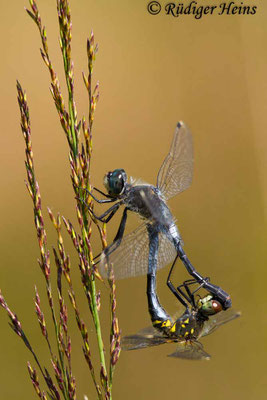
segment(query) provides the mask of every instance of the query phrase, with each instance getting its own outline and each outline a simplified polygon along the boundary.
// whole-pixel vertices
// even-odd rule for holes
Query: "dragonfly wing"
[[[148,262],[148,258],[149,240],[146,226],[145,222],[136,229],[124,237],[123,238],[121,243],[115,251],[108,256],[109,262],[113,264],[114,274],[116,279],[122,279],[128,277],[132,277],[140,275],[147,274]],[[107,277],[107,257],[103,254],[100,261],[99,270],[103,277]],[[112,247],[115,245],[111,245],[110,249],[112,252]]]
[[[175,248],[173,244],[164,233],[160,232],[159,235],[159,240],[158,261],[158,269],[159,269],[165,266],[173,261],[177,253]]]
[[[227,309],[229,310],[223,311],[215,315],[210,317],[208,321],[205,322],[200,337],[206,336],[212,333],[222,325],[231,321],[237,318],[242,314],[232,309]]]
[[[211,358],[209,354],[208,353],[204,351],[203,346],[200,342],[196,341],[184,341],[178,343],[176,350],[174,353],[167,355],[170,357],[180,358],[184,359],[195,360],[208,360]]]
[[[163,332],[162,332],[158,330],[152,326],[147,326],[149,327],[144,328],[139,331],[138,331],[136,335],[144,336],[148,337],[163,336]]]
[[[121,346],[122,350],[132,350],[141,349],[143,348],[155,346],[166,343],[168,340],[168,338],[159,335],[153,336],[149,336],[137,334],[133,335],[129,335],[122,338]]]
[[[183,122],[178,122],[174,135],[170,150],[159,171],[157,179],[157,186],[166,200],[187,189],[191,185],[193,173],[193,146],[191,133],[187,127]]]
[[[116,279],[120,279],[142,275],[146,275],[148,272],[149,238],[145,222],[135,230],[124,237],[117,249],[108,256],[109,262],[113,264],[113,270]],[[159,235],[159,244],[157,270],[161,268],[172,261],[176,255],[176,251],[173,245],[169,240],[166,235],[160,232]],[[108,277],[107,264],[107,257],[103,254],[100,261],[99,270],[102,276],[106,278]]]

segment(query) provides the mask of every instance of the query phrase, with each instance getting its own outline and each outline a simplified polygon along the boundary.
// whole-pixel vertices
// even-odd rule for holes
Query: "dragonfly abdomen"
[[[179,242],[181,241],[181,237],[177,227],[175,223],[172,223],[169,228],[168,230],[170,235],[175,241]]]
[[[156,291],[156,275],[154,272],[147,275],[147,290],[148,306],[149,312],[153,326],[158,329],[162,330],[169,329],[173,323],[171,318],[160,303]]]

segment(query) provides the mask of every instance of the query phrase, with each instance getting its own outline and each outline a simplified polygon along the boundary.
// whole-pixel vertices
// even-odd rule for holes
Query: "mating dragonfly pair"
[[[196,280],[189,280],[185,282],[177,288],[181,294],[183,289],[187,292],[182,294],[190,299],[189,304],[182,315],[174,321],[165,310],[160,303],[155,290],[156,284],[155,276],[148,275],[147,282],[147,290],[148,306],[153,326],[144,329],[134,335],[127,336],[122,339],[122,350],[133,350],[160,345],[166,343],[176,343],[176,350],[167,356],[171,357],[195,360],[209,360],[210,356],[204,349],[199,339],[210,334],[222,325],[235,319],[240,316],[240,313],[229,309],[222,313],[222,304],[215,300],[211,294],[204,297],[199,297],[197,301],[194,294],[200,287],[200,286],[192,292],[188,286],[196,284]]]
[[[177,288],[172,283],[171,276],[178,258],[180,259],[195,282],[210,293],[212,300],[221,305],[221,309],[225,310],[231,307],[231,300],[229,295],[222,289],[205,278],[194,268],[183,249],[181,237],[170,210],[166,204],[167,200],[188,188],[192,182],[193,166],[193,149],[191,133],[183,122],[178,122],[170,150],[159,171],[156,186],[132,180],[128,181],[126,173],[123,169],[117,169],[106,174],[104,178],[104,184],[108,193],[107,194],[94,187],[92,188],[106,198],[98,200],[93,193],[86,191],[97,203],[115,203],[99,217],[91,210],[92,215],[101,222],[109,222],[121,206],[124,206],[122,218],[116,235],[112,243],[101,254],[96,257],[95,263],[99,265],[100,273],[107,278],[110,272],[110,265],[114,266],[114,274],[116,279],[145,274],[148,278],[148,288],[150,278],[155,279],[157,270],[172,262],[167,281],[168,287],[186,309],[185,315],[192,315],[194,320],[198,321],[199,309],[193,300],[194,296],[190,291],[186,282]],[[128,210],[137,213],[144,221],[137,229],[124,237]],[[155,288],[152,284],[148,290],[152,291],[151,297],[148,293],[148,304],[156,295]],[[158,310],[162,307],[157,303],[154,308]],[[186,291],[186,297],[182,291],[182,285]],[[196,310],[196,317],[192,310]]]

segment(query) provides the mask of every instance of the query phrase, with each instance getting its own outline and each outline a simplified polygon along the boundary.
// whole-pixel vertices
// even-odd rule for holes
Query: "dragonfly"
[[[239,317],[242,314],[231,309],[224,311],[221,303],[216,300],[209,294],[196,300],[194,293],[201,287],[199,286],[193,293],[188,286],[198,283],[195,279],[188,280],[178,287],[179,292],[184,294],[189,303],[182,315],[174,321],[165,310],[160,303],[155,290],[156,284],[156,279],[155,274],[147,274],[147,292],[149,311],[153,325],[144,329],[133,335],[126,336],[122,338],[122,350],[133,350],[156,346],[167,343],[176,343],[176,350],[167,356],[171,357],[192,360],[209,360],[211,357],[204,349],[202,344],[199,339],[212,333],[221,326]]]
[[[184,251],[182,239],[172,214],[167,204],[167,200],[187,189],[192,182],[193,170],[193,145],[191,132],[183,122],[178,122],[174,134],[170,150],[163,163],[158,173],[156,186],[128,178],[124,169],[116,169],[107,173],[104,178],[104,184],[107,194],[93,186],[94,190],[102,195],[105,199],[99,199],[90,191],[86,191],[99,204],[115,203],[101,215],[97,216],[91,208],[90,211],[95,218],[101,222],[108,223],[121,206],[125,206],[117,233],[113,241],[105,250],[96,257],[95,264],[99,263],[99,268],[101,275],[108,278],[110,271],[109,264],[114,266],[114,275],[116,279],[148,274],[151,267],[149,261],[149,249],[157,247],[158,257],[156,268],[159,269],[172,262],[171,271],[179,258],[182,261],[189,274],[208,291],[219,300],[225,310],[231,306],[231,298],[222,288],[206,280],[202,276],[194,267]],[[124,236],[128,211],[137,213],[143,221],[136,230]],[[173,288],[168,279],[167,284],[172,292]],[[148,234],[150,230],[154,235]],[[158,240],[158,246],[154,243]]]

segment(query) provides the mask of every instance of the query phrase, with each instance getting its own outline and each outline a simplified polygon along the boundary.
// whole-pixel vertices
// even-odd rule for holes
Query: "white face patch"
[[[103,181],[103,183],[107,191],[109,191],[109,185],[107,175],[105,175]]]

